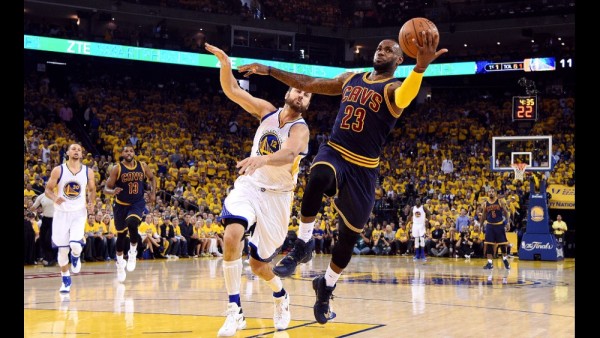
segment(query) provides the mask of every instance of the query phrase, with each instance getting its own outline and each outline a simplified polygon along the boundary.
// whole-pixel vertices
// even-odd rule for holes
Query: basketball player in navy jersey
[[[313,93],[329,95],[342,95],[340,106],[329,141],[322,144],[312,164],[309,178],[301,204],[301,219],[298,237],[307,243],[310,239],[314,223],[324,195],[335,196],[334,205],[340,216],[339,239],[333,247],[331,261],[324,276],[319,276],[312,280],[317,299],[314,308],[315,319],[323,325],[331,318],[329,302],[338,279],[350,261],[354,245],[369,217],[375,203],[375,184],[379,171],[379,158],[385,140],[403,111],[417,95],[425,71],[429,64],[442,54],[446,53],[448,49],[437,50],[440,35],[436,32],[422,31],[423,45],[413,40],[419,49],[415,66],[403,83],[394,78],[394,73],[403,60],[403,54],[397,41],[389,39],[380,42],[373,58],[374,71],[356,74],[351,72],[344,73],[333,79],[316,78],[287,72],[258,64],[240,65],[239,70],[247,76],[252,74],[269,75],[290,86]],[[304,262],[312,254],[308,245],[296,244],[293,250],[272,269],[277,276],[290,276],[294,271],[298,262]]]
[[[123,147],[122,154],[123,160],[112,168],[104,190],[105,194],[110,195],[115,195],[113,208],[115,227],[117,231],[116,254],[117,277],[119,282],[123,282],[126,278],[125,266],[129,272],[133,271],[136,265],[137,245],[140,238],[138,231],[146,205],[144,198],[144,193],[145,181],[149,179],[150,185],[150,190],[149,197],[152,204],[156,201],[156,186],[155,177],[151,169],[143,162],[134,160],[135,155],[134,146],[129,143]],[[130,248],[128,254],[128,259],[126,263],[123,257],[123,253],[128,233],[129,233]]]
[[[510,269],[510,265],[508,261],[507,252],[508,245],[509,243],[506,236],[506,233],[509,229],[509,214],[508,207],[503,199],[498,198],[495,188],[491,187],[488,191],[488,199],[481,204],[483,215],[485,230],[485,239],[484,244],[488,262],[484,267],[484,269],[493,269],[492,260],[496,243],[501,247],[503,262],[506,269]]]
[[[54,211],[52,223],[52,245],[58,248],[58,256],[57,260],[61,270],[62,284],[59,290],[62,293],[70,293],[71,279],[68,265],[69,261],[69,249],[71,253],[71,272],[78,273],[81,269],[80,255],[84,244],[84,228],[88,213],[94,214],[94,202],[96,198],[96,187],[93,170],[81,163],[82,153],[82,147],[78,144],[70,144],[66,154],[66,162],[53,168],[45,189],[45,195],[54,202]]]

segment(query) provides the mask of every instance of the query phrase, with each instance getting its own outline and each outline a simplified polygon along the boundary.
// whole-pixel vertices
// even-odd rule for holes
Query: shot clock
[[[512,121],[537,121],[537,96],[530,95],[528,96],[513,96],[512,113]]]

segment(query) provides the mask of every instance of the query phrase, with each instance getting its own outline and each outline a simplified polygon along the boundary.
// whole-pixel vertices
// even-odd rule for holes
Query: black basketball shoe
[[[314,249],[315,245],[314,239],[311,238],[308,242],[304,242],[302,239],[298,238],[295,242],[294,246],[290,252],[280,261],[274,266],[272,270],[274,274],[280,277],[288,277],[293,274],[296,268],[298,263],[306,263],[312,259],[312,253]]]
[[[328,320],[334,318],[335,314],[330,311],[329,299],[333,299],[332,291],[333,293],[335,286],[331,287],[327,286],[324,276],[319,276],[312,280],[313,289],[316,294],[316,301],[313,308],[316,321],[321,324],[326,324]]]

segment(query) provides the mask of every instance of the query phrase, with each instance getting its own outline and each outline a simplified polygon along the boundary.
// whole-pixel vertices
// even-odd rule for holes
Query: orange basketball
[[[401,48],[405,54],[412,58],[416,58],[418,51],[417,47],[412,40],[414,38],[420,46],[423,43],[421,33],[423,31],[430,30],[433,32],[438,32],[436,25],[431,21],[425,18],[418,17],[409,20],[402,26],[399,32],[399,43]]]

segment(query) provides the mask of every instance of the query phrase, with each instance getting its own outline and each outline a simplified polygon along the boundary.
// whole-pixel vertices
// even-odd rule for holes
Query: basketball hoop
[[[525,163],[515,163],[510,166],[512,167],[514,172],[515,180],[518,180],[523,181],[526,169],[529,165]]]

